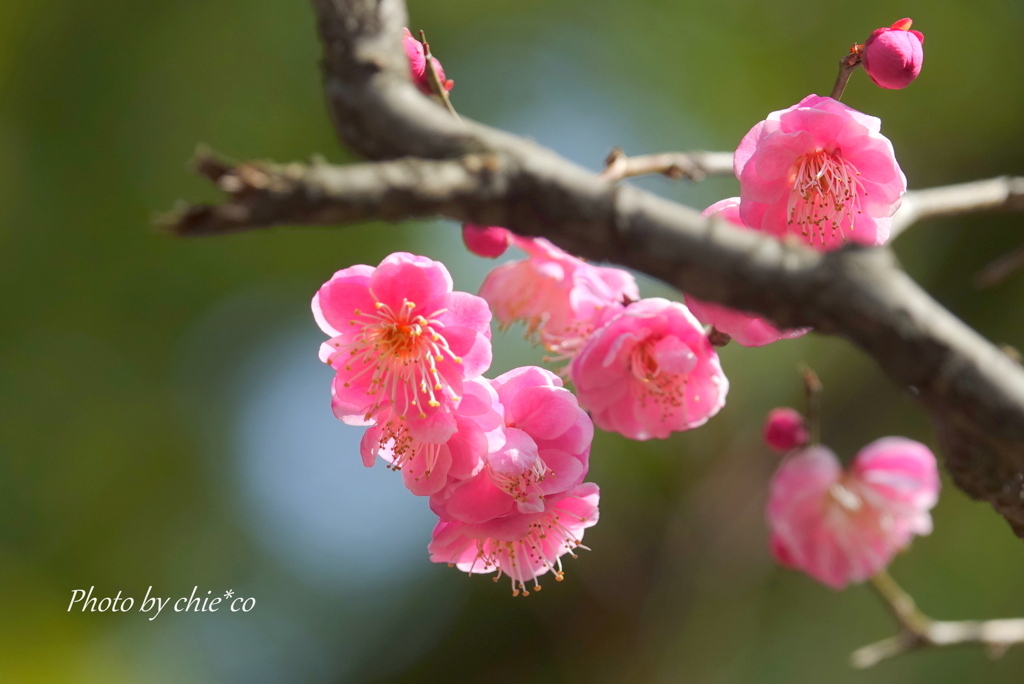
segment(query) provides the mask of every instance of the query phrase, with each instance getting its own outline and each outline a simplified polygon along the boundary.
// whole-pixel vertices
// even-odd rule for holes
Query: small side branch
[[[1001,282],[1016,271],[1024,268],[1024,242],[1016,248],[993,261],[981,270],[974,278],[975,285],[979,288],[991,287]]]
[[[178,235],[195,236],[224,234],[279,225],[336,225],[368,220],[394,221],[456,213],[459,209],[485,203],[502,192],[501,166],[495,154],[472,154],[448,160],[403,159],[394,161],[334,166],[317,159],[310,163],[275,164],[267,162],[231,163],[207,150],[200,150],[192,164],[196,171],[212,181],[229,196],[223,204],[186,206],[173,211],[158,221],[160,226]]]
[[[431,89],[436,97],[441,100],[445,107],[456,120],[462,121],[451,102],[447,87],[442,81],[434,62],[434,58],[431,53],[429,44],[426,39],[424,30],[420,30],[420,41],[423,47],[425,60],[425,70]]]
[[[606,167],[599,177],[615,182],[631,177],[652,174],[661,174],[675,180],[684,178],[694,182],[699,182],[711,176],[727,176],[733,174],[733,154],[729,152],[708,152],[702,151],[684,152],[674,152],[628,157],[620,147],[614,147],[605,160]]]
[[[850,660],[852,666],[859,669],[871,667],[882,661],[917,649],[971,644],[983,646],[991,658],[1001,657],[1011,646],[1024,644],[1024,619],[1005,619],[982,621],[935,621],[923,614],[916,606],[915,602],[895,581],[887,572],[883,571],[872,578],[872,584],[891,612],[900,628],[899,635],[862,647],[853,653]]]
[[[839,62],[839,70],[836,81],[830,95],[835,100],[840,100],[845,90],[847,84],[854,71],[860,66],[861,62],[862,46],[854,44],[848,54],[843,56]]]
[[[1003,176],[984,180],[906,192],[900,208],[893,217],[890,240],[895,238],[912,225],[923,219],[987,211],[1024,211],[1024,177]]]

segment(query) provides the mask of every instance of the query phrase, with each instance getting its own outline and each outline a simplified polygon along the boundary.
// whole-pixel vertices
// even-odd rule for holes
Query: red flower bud
[[[809,434],[805,418],[794,409],[786,407],[780,407],[769,412],[763,430],[763,438],[770,448],[779,452],[786,452],[805,445],[809,438]]]
[[[862,63],[870,78],[881,87],[889,89],[900,89],[905,87],[919,75],[922,66],[924,36],[920,31],[910,30],[912,20],[908,18],[898,21],[888,28],[879,28],[872,33],[865,43],[862,52]]]
[[[505,252],[512,242],[512,235],[507,229],[495,226],[482,226],[470,223],[464,223],[462,230],[463,240],[468,250],[476,255],[489,258],[497,258]]]
[[[426,67],[426,58],[423,44],[412,35],[408,28],[403,28],[403,43],[410,65],[411,77],[414,83],[423,93],[429,95],[433,93],[428,77]],[[446,90],[450,91],[454,85],[453,81],[447,80],[442,66],[436,58],[431,57],[432,63],[441,83]]]

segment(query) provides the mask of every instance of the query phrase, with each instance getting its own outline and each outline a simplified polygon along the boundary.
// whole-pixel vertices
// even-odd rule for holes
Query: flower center
[[[837,233],[846,241],[846,230],[853,232],[856,215],[861,213],[861,196],[867,194],[859,177],[860,173],[852,163],[842,157],[839,149],[829,153],[820,148],[801,157],[797,165],[790,196],[787,205],[787,223],[801,226],[803,234],[812,245],[816,236],[824,246],[827,231],[833,239]]]
[[[387,468],[397,472],[416,458],[422,457],[420,468],[423,477],[429,478],[435,466],[443,445],[439,444],[419,442],[410,435],[404,424],[389,419],[384,423],[382,432],[377,445],[377,453],[384,456],[389,462]]]
[[[685,407],[685,395],[690,374],[696,366],[697,359],[691,348],[674,335],[667,335],[659,339],[648,338],[635,346],[629,357],[630,370],[633,376],[642,383],[639,399],[641,406],[646,407],[648,399],[662,406],[662,420],[667,420],[674,410],[680,407]],[[699,397],[694,397],[694,401],[699,401]]]
[[[372,372],[367,394],[378,397],[373,406],[367,413],[367,420],[379,409],[385,399],[389,400],[393,410],[399,418],[405,418],[411,410],[417,410],[420,418],[426,418],[421,402],[425,400],[428,406],[438,408],[446,390],[454,401],[459,400],[436,366],[447,357],[456,364],[461,363],[461,358],[453,353],[441,332],[444,326],[438,319],[447,309],[441,309],[426,316],[414,313],[417,304],[405,299],[397,311],[377,300],[373,312],[363,312],[356,308],[349,324],[360,329],[348,344],[338,346],[349,350],[350,358],[344,368],[351,372],[353,364],[365,366],[345,383],[346,388],[356,378],[367,372]]]
[[[855,513],[862,508],[863,502],[860,496],[850,488],[841,482],[838,482],[829,489],[829,495],[833,501],[843,509],[849,513]]]
[[[489,469],[491,478],[495,485],[510,495],[518,503],[526,503],[531,495],[536,495],[542,502],[544,497],[541,484],[548,476],[554,474],[538,456],[529,469],[522,473],[510,474],[499,473],[494,467]]]
[[[530,524],[529,530],[525,536],[515,541],[507,541],[490,538],[477,540],[477,555],[468,573],[472,575],[479,562],[485,573],[496,567],[499,573],[492,580],[498,582],[504,573],[510,578],[513,596],[529,596],[526,582],[532,579],[534,583],[533,590],[540,591],[539,576],[551,571],[558,582],[565,578],[560,556],[568,552],[574,559],[578,557],[573,551],[577,548],[589,550],[561,520],[561,516],[556,513],[544,517]],[[580,522],[586,522],[586,518],[580,518]]]

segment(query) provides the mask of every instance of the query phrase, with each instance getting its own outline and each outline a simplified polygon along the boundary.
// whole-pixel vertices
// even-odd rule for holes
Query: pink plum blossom
[[[492,259],[501,256],[513,242],[513,234],[505,228],[494,226],[482,226],[471,223],[464,223],[462,227],[463,240],[468,250],[476,255]]]
[[[849,240],[866,245],[881,245],[889,238],[892,216],[899,206],[907,185],[889,140],[880,134],[880,120],[857,111],[831,98],[809,95],[794,107],[770,113],[766,120],[755,125],[742,140],[734,156],[734,169],[741,186],[740,217],[745,225],[782,238],[788,235],[802,236],[804,242],[821,251],[836,249]]]
[[[720,366],[718,357],[699,323],[683,304],[653,297],[635,302],[591,336],[570,367],[570,375],[576,387],[580,404],[590,412],[597,426],[637,440],[668,437],[671,432],[691,429],[702,425],[724,405],[729,384]]]
[[[519,320],[527,325],[527,336],[542,344],[553,356],[553,360],[570,360],[592,332],[609,317],[621,310],[624,301],[637,299],[639,295],[635,279],[627,272],[620,269],[594,266],[566,253],[545,239],[513,237],[514,244],[527,253],[528,259],[506,263],[491,270],[478,293],[488,302],[501,325],[506,327]]]
[[[463,382],[463,394],[454,415],[457,430],[443,443],[421,442],[410,435],[406,422],[396,419],[387,407],[378,415],[376,424],[367,429],[360,444],[364,466],[371,467],[378,456],[387,462],[390,469],[401,472],[406,486],[414,495],[427,496],[437,493],[451,480],[461,481],[472,477],[481,467],[488,454],[505,445],[504,420],[501,405],[497,403],[497,394],[485,378],[477,378]]]
[[[894,23],[891,27],[876,29],[868,38],[861,51],[861,60],[866,71],[873,82],[881,87],[889,89],[900,89],[906,87],[919,75],[923,61],[923,47],[924,37],[921,32],[910,29],[913,20],[906,18]]]
[[[776,451],[784,453],[803,446],[808,442],[809,434],[806,418],[794,409],[786,407],[779,407],[769,412],[763,427],[763,438],[770,448]]]
[[[933,527],[929,511],[937,501],[940,485],[935,458],[926,446],[906,438],[889,437],[875,441],[860,451],[846,473],[834,453],[822,446],[812,446],[789,457],[773,477],[767,511],[773,554],[782,565],[802,570],[818,581],[835,589],[866,580],[886,567],[897,552],[907,547],[914,535],[928,535]]]
[[[415,85],[425,94],[429,95],[433,93],[426,70],[426,58],[422,42],[416,39],[407,28],[403,28],[403,45],[410,64],[411,77]],[[432,63],[440,81],[446,90],[450,91],[454,87],[454,82],[446,79],[443,68],[438,60],[432,57]]]
[[[429,549],[432,561],[448,563],[469,574],[498,571],[495,582],[504,574],[510,578],[513,596],[528,595],[527,581],[534,581],[533,592],[541,589],[538,578],[550,571],[558,582],[564,578],[560,557],[581,547],[584,530],[598,522],[599,488],[591,483],[583,483],[558,496],[548,499],[543,510],[531,513],[517,513],[482,525],[456,521],[440,521],[435,527]]]
[[[574,395],[562,386],[561,378],[549,371],[536,367],[523,367],[508,372],[490,382],[496,397],[494,405],[501,413],[504,442],[499,447],[480,452],[482,464],[469,464],[458,473],[451,473],[446,487],[431,496],[431,507],[443,520],[485,525],[518,514],[536,514],[544,511],[547,501],[582,483],[587,471],[593,432],[592,421],[579,406]]]
[[[806,328],[784,330],[780,331],[764,318],[750,313],[745,313],[716,303],[700,300],[690,295],[685,295],[685,303],[697,320],[704,324],[713,326],[719,331],[727,334],[740,345],[748,347],[763,346],[782,339],[792,339],[806,334],[810,329]],[[704,217],[716,216],[740,227],[745,227],[741,221],[739,212],[740,198],[727,198],[710,206],[701,213]]]
[[[377,268],[359,264],[337,272],[316,294],[312,303],[313,313],[322,330],[332,338],[321,346],[320,358],[337,372],[332,387],[332,407],[336,416],[349,424],[370,425],[387,408],[389,420],[404,421],[408,435],[417,440],[441,445],[457,428],[454,411],[462,396],[464,381],[480,376],[491,364],[490,313],[484,300],[468,293],[453,292],[452,280],[444,265],[428,258],[405,253],[395,253],[385,258]]]

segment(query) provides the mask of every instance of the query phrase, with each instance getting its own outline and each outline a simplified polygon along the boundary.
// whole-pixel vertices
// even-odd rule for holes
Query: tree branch
[[[899,635],[860,648],[851,655],[850,661],[852,666],[859,669],[871,667],[886,659],[921,648],[976,644],[984,646],[991,658],[999,658],[1012,646],[1024,643],[1024,619],[1008,619],[981,621],[935,621],[920,612],[914,601],[893,579],[887,572],[883,571],[872,578],[872,584],[889,609],[900,628]]]
[[[175,234],[193,236],[223,234],[283,224],[334,225],[370,220],[397,221],[446,215],[456,218],[469,215],[464,208],[483,204],[503,197],[507,187],[496,155],[474,154],[450,160],[405,159],[393,161],[335,166],[319,161],[278,165],[267,162],[248,162],[232,166],[207,150],[199,150],[192,167],[214,182],[232,198],[222,205],[190,206],[171,213],[158,222]]]
[[[893,217],[891,239],[895,238],[912,225],[922,220],[929,218],[985,211],[1024,211],[1024,177],[1003,177],[907,192],[900,208]]]
[[[354,150],[372,159],[418,158],[332,169],[320,164],[304,169],[248,164],[210,174],[232,196],[226,205],[184,211],[172,227],[184,234],[204,234],[286,223],[332,223],[377,218],[389,220],[432,215],[489,225],[501,225],[524,235],[542,235],[572,253],[637,269],[693,295],[766,316],[783,328],[814,326],[819,332],[843,335],[869,353],[894,380],[922,402],[932,416],[949,470],[958,484],[972,496],[990,501],[1022,536],[1024,531],[1024,370],[930,298],[899,268],[889,250],[852,247],[826,254],[699,215],[697,211],[626,185],[616,185],[531,142],[463,119],[461,124],[411,85],[400,40],[406,14],[401,0],[313,0],[325,49],[323,65],[327,100],[339,135]]]
[[[614,182],[631,177],[650,174],[661,174],[675,180],[685,178],[693,182],[699,182],[710,176],[731,176],[733,172],[733,154],[728,152],[708,152],[704,151],[663,153],[631,157],[627,157],[621,148],[615,146],[609,154],[605,162],[606,166],[599,176]]]
[[[987,265],[975,276],[974,281],[977,288],[989,287],[997,284],[1016,271],[1024,268],[1024,242],[1014,249],[998,258]]]

